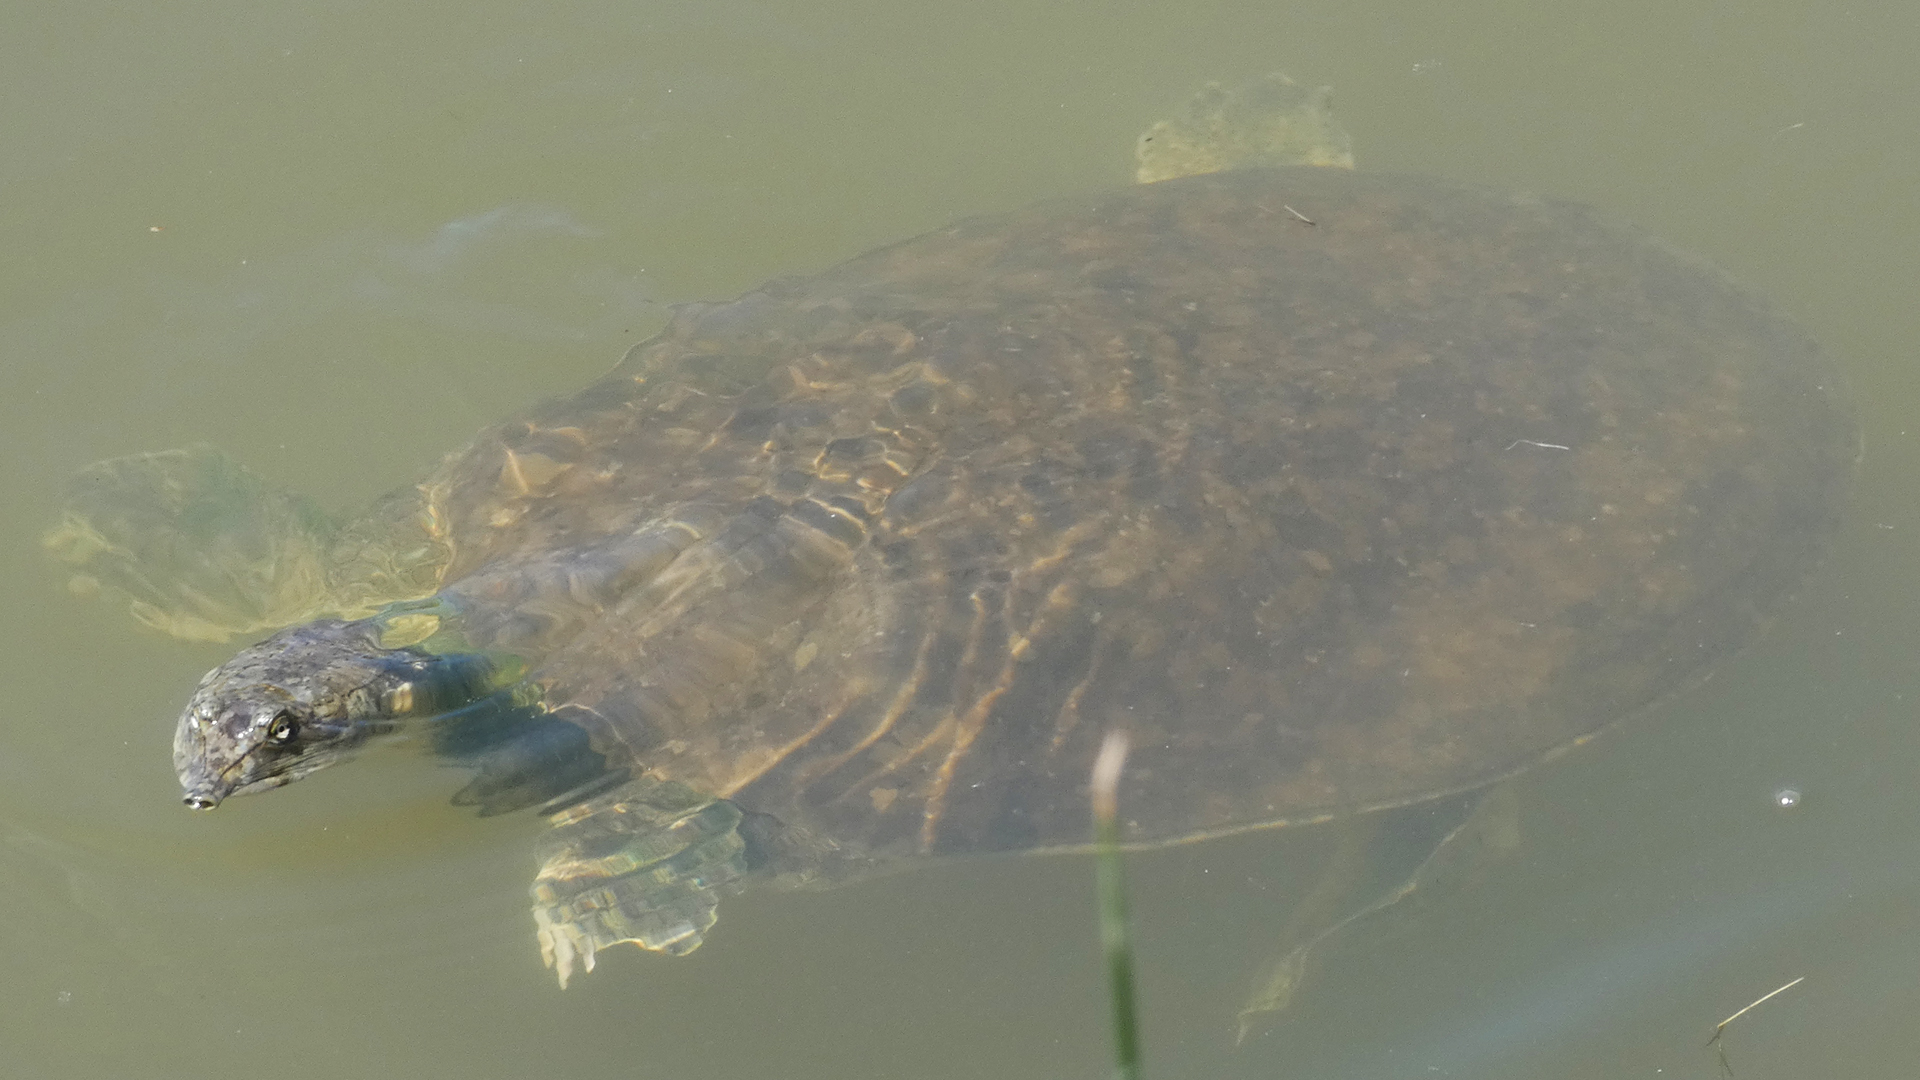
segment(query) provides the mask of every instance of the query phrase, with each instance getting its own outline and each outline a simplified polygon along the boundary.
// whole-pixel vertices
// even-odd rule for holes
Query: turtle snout
[[[184,805],[196,810],[210,810],[218,806],[226,796],[232,793],[230,785],[223,783],[220,777],[200,768],[188,768],[181,776]]]

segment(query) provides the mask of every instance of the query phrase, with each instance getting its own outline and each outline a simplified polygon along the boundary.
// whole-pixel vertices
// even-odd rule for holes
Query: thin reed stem
[[[1132,953],[1122,871],[1117,806],[1117,788],[1127,752],[1127,737],[1120,731],[1109,732],[1094,765],[1091,788],[1096,832],[1096,878],[1100,933],[1109,977],[1115,1044],[1115,1075],[1118,1080],[1139,1080],[1139,1048],[1135,1003]]]

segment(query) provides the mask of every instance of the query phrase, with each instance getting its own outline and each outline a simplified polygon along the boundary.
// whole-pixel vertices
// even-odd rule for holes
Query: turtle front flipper
[[[683,955],[696,949],[715,922],[718,900],[738,889],[749,872],[749,847],[740,827],[747,816],[731,802],[701,794],[679,784],[645,777],[551,815],[554,828],[535,851],[541,865],[532,888],[534,914],[543,957],[565,988],[577,964],[591,972],[598,952],[623,941],[670,955]]]
[[[449,554],[421,523],[418,492],[401,492],[377,505],[373,514],[350,523],[333,522],[311,499],[275,487],[216,449],[205,445],[108,459],[85,468],[68,482],[59,523],[42,537],[45,549],[72,570],[68,585],[78,594],[120,597],[140,623],[179,638],[217,642],[289,626],[323,615],[359,617],[391,601],[427,595],[435,590]]]
[[[73,569],[69,587],[81,594],[105,593],[124,598],[137,621],[182,639],[216,641],[291,625],[319,612],[329,591],[327,560],[338,529],[312,500],[276,489],[213,447],[198,446],[105,460],[83,470],[69,481],[60,522],[42,541],[53,556]]]

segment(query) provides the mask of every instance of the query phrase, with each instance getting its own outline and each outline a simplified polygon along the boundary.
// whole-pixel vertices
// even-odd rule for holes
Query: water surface
[[[526,907],[533,820],[478,821],[444,804],[460,775],[392,754],[203,816],[180,808],[167,746],[179,702],[224,650],[165,641],[65,594],[36,551],[62,477],[95,458],[204,440],[339,509],[401,484],[491,419],[589,380],[660,323],[663,302],[726,296],[964,216],[1126,181],[1132,137],[1207,81],[1278,70],[1333,85],[1363,167],[1428,172],[1594,202],[1713,258],[1807,324],[1847,368],[1862,402],[1868,454],[1845,535],[1769,636],[1698,689],[1519,782],[1521,850],[1336,945],[1290,1011],[1236,1049],[1232,1025],[1313,840],[1251,835],[1134,860],[1148,1063],[1154,1077],[1708,1077],[1719,1068],[1703,1042],[1721,1017],[1796,975],[1808,980],[1730,1028],[1727,1049],[1739,1077],[1912,1075],[1920,961],[1920,743],[1912,724],[1920,558],[1920,306],[1920,142],[1920,9],[1901,3],[1612,4],[1587,15],[1554,4],[1267,4],[568,3],[535,16],[512,4],[246,6],[206,1],[149,13],[58,5],[14,13],[0,42],[0,446],[1,665],[9,692],[0,739],[0,1076],[1097,1077],[1107,1066],[1088,867],[1072,859],[960,862],[819,895],[754,895],[730,902],[705,948],[679,961],[621,951],[563,995],[539,964]],[[1790,783],[1806,794],[1790,813],[1769,798]]]

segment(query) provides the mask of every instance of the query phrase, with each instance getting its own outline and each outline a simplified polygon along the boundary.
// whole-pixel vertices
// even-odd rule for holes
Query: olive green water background
[[[1262,833],[1131,860],[1148,1075],[1156,1078],[1715,1077],[1714,1023],[1789,978],[1807,980],[1731,1026],[1726,1043],[1737,1077],[1908,1077],[1920,1069],[1920,705],[1920,64],[1920,8],[1910,3],[1310,4],[742,3],[381,4],[326,1],[295,6],[196,2],[137,8],[12,4],[0,20],[0,776],[0,1077],[993,1077],[1098,1077],[1108,1070],[1105,1001],[1084,859],[953,862],[834,892],[735,898],[701,951],[678,961],[621,949],[563,994],[539,964],[526,903],[535,820],[476,820],[444,804],[460,775],[395,751],[205,816],[180,807],[167,749],[180,702],[225,650],[166,641],[66,592],[37,549],[64,475],[98,457],[205,441],[339,509],[403,483],[488,421],[594,377],[661,322],[663,302],[724,296],[968,215],[1127,181],[1133,137],[1204,83],[1280,70],[1331,85],[1364,169],[1415,170],[1591,201],[1713,258],[1811,328],[1850,373],[1869,447],[1844,535],[1770,635],[1703,686],[1516,783],[1523,844],[1334,944],[1294,1007],[1236,1049],[1232,1024],[1319,839]],[[1805,801],[1783,812],[1771,796],[1790,784]]]

